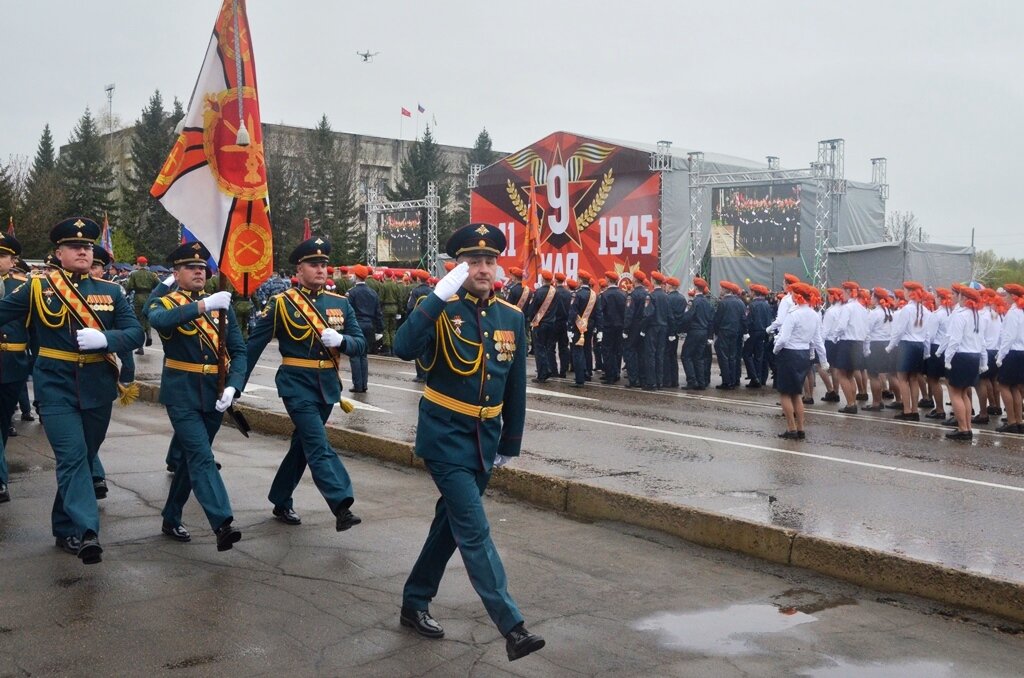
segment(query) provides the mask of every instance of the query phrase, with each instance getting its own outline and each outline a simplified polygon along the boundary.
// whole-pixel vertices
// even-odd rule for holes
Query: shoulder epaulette
[[[12,279],[23,282],[28,280],[26,279],[29,279],[24,275],[17,273],[11,273],[10,276]]]
[[[498,297],[496,301],[501,304],[514,310],[519,313],[524,312],[518,306]]]
[[[117,287],[121,287],[118,283],[100,278],[97,278],[93,277],[92,279],[97,281]]]
[[[345,295],[330,291],[324,291],[323,294],[334,297],[339,298],[346,298]]]

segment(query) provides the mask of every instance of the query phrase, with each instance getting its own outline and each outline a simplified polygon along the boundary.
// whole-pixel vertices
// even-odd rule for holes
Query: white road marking
[[[689,439],[697,440],[744,448],[778,453],[880,470],[919,476],[997,489],[1024,492],[1024,487],[989,482],[886,465],[840,458],[735,441],[714,438],[702,435],[690,434],[623,423],[613,422],[574,415],[544,411],[527,408],[527,412],[539,415],[569,419],[584,422]]]

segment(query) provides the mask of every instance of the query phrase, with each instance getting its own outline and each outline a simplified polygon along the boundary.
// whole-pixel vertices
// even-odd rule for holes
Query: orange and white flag
[[[217,18],[202,68],[178,137],[150,192],[180,222],[184,224],[214,254],[221,272],[241,294],[248,296],[273,273],[273,247],[263,142],[254,59],[244,0],[224,0]]]

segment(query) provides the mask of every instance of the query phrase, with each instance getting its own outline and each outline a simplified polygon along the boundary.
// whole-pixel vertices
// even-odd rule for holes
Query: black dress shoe
[[[585,383],[576,383],[574,382],[569,385],[572,387],[577,388],[581,388],[585,387]]]
[[[35,421],[36,418],[30,413],[32,412],[26,412],[21,415],[21,420],[24,421]]]
[[[1007,423],[999,426],[995,430],[996,432],[1005,433],[1018,433],[1018,424],[1011,424]]]
[[[71,555],[77,556],[81,546],[81,542],[76,536],[68,536],[64,537],[55,537],[55,545],[62,550]]]
[[[163,523],[161,529],[162,534],[166,535],[179,542],[188,542],[191,540],[191,536],[187,529],[182,525],[173,526],[167,523]]]
[[[951,416],[943,421],[941,425],[948,426],[952,426],[954,427],[958,425],[955,416]]]
[[[898,420],[907,421],[920,421],[920,414],[917,412],[913,412],[911,413],[902,413],[895,416],[894,419]]]
[[[781,433],[777,435],[778,438],[785,439],[798,439],[798,431],[791,431],[787,430],[787,431]]]
[[[813,397],[803,397],[801,402],[805,405],[813,405],[815,401]]]
[[[0,503],[4,503],[9,502],[11,498],[10,496],[9,489],[6,483],[0,483]]]
[[[746,386],[746,388],[759,388],[763,385],[760,382],[755,380],[756,381],[750,381]]]
[[[102,560],[102,555],[103,550],[95,534],[90,531],[85,533],[81,540],[77,555],[82,562],[87,565],[100,563]]]
[[[548,379],[547,377],[543,378],[535,377],[530,380],[534,383],[542,383],[540,384],[547,383]]]
[[[898,410],[902,411],[903,407],[902,403],[898,401],[894,401],[896,402],[885,404],[886,409]]]
[[[145,343],[146,347],[150,346],[154,343],[151,336],[147,336]]]
[[[856,402],[857,401],[867,401],[869,398],[869,394],[865,393],[858,393],[855,397]]]
[[[218,551],[224,551],[232,549],[234,543],[237,543],[241,538],[241,532],[230,524],[230,522],[226,522],[215,531]]]
[[[99,478],[101,479],[94,479],[93,482],[94,494],[97,499],[105,499],[108,493],[108,488],[105,479]]]
[[[348,508],[339,508],[338,512],[336,515],[336,531],[340,532],[345,531],[361,523],[361,518],[352,513]]]
[[[172,474],[176,472],[176,466],[171,464],[167,464],[166,467],[167,472],[172,473]]]
[[[885,399],[890,399],[895,398],[895,394],[892,391],[884,390],[882,392],[882,398]]]
[[[935,406],[933,399],[929,398],[921,398],[918,403],[918,408],[934,408]]]
[[[141,347],[135,351],[135,355],[144,355],[144,349]]]
[[[858,414],[858,407],[855,405],[848,405],[848,406],[837,409],[839,413],[850,414]]]
[[[934,419],[943,420],[946,418],[946,414],[943,412],[933,410],[924,416],[929,419]]]
[[[545,646],[545,641],[541,636],[529,633],[522,622],[506,634],[506,648],[509,661],[514,661],[541,649]]]
[[[439,639],[444,637],[444,631],[440,624],[425,610],[412,610],[402,606],[400,614],[400,626],[411,628],[418,634],[426,638],[435,639]]]
[[[799,430],[795,433],[797,433],[797,439],[802,440],[806,439],[806,435],[805,431],[801,430]]]
[[[987,415],[998,416],[1002,415],[1002,408],[998,406],[989,406],[986,411]]]
[[[946,438],[952,440],[971,440],[973,437],[973,432],[969,430],[968,431],[954,430],[946,434]]]
[[[15,426],[11,425],[9,428],[8,433],[8,437],[16,437],[19,435],[17,430]]]
[[[275,507],[273,510],[273,514],[277,519],[286,524],[293,525],[297,525],[301,524],[301,518],[293,509],[289,508]]]
[[[988,415],[984,415],[978,414],[971,418],[971,423],[978,424],[987,424],[991,421]]]

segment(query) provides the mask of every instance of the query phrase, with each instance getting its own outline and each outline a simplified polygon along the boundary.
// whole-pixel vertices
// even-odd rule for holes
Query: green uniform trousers
[[[214,460],[211,444],[222,424],[223,414],[215,411],[207,412],[185,407],[167,406],[167,410],[174,432],[174,439],[181,454],[176,455],[176,468],[166,503],[162,513],[165,523],[174,526],[180,525],[182,509],[193,491],[208,518],[211,528],[215,530],[233,518],[226,488]]]
[[[489,526],[481,498],[490,478],[490,473],[462,466],[431,460],[423,460],[441,494],[436,506],[435,515],[425,543],[404,587],[403,606],[415,610],[425,610],[437,592],[447,564],[457,547],[461,553],[470,581],[500,632],[503,636],[524,619],[508,592],[506,573],[490,535]]]
[[[285,407],[295,426],[288,452],[282,461],[272,484],[268,497],[275,507],[289,509],[293,507],[292,496],[308,464],[315,484],[327,502],[333,514],[337,514],[339,508],[348,508],[354,501],[351,480],[340,458],[327,441],[325,426],[334,405],[303,399],[283,398]]]
[[[44,405],[41,409],[43,426],[56,460],[57,491],[52,510],[52,532],[55,537],[73,536],[81,538],[87,530],[99,535],[99,520],[97,504],[92,482],[91,465],[105,437],[111,416],[112,402],[102,406],[83,410],[60,408],[54,411]]]

